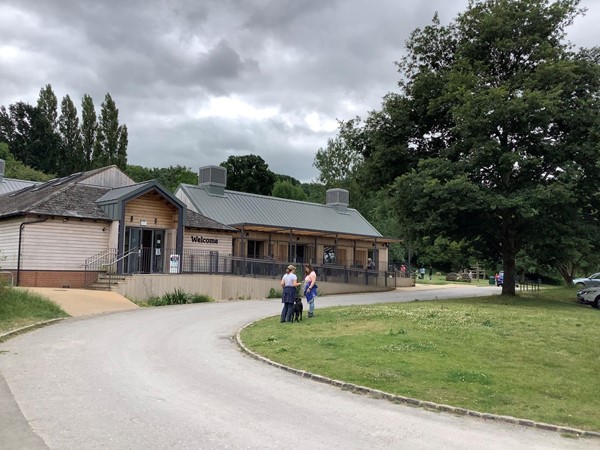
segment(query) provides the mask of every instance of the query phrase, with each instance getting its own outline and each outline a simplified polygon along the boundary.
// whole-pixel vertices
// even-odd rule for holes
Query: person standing
[[[292,320],[293,309],[296,296],[296,287],[300,285],[295,274],[296,268],[294,265],[288,265],[286,273],[282,278],[280,284],[283,288],[282,300],[283,306],[280,321],[282,323],[287,322],[291,322]]]
[[[432,266],[430,264],[429,269],[429,280],[432,280],[433,270]]]
[[[307,264],[304,266],[305,278],[305,283],[304,292],[308,305],[309,309],[308,316],[310,318],[314,316],[314,303],[317,296],[317,276],[311,264]]]

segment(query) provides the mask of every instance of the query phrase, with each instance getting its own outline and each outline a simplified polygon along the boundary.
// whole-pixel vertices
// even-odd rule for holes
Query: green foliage
[[[118,124],[118,110],[115,103],[108,93],[102,106],[99,125],[91,96],[85,94],[82,100],[82,119],[80,127],[75,106],[68,95],[62,99],[60,118],[57,111],[57,98],[49,84],[41,89],[36,107],[23,102],[0,107],[0,142],[7,143],[15,159],[35,170],[64,176],[75,172],[112,164],[124,169],[127,161],[128,131],[126,126]]]
[[[56,96],[50,84],[47,84],[46,86],[40,89],[40,91],[37,103],[37,108],[40,113],[48,122],[52,130],[56,130],[57,126],[58,109],[58,101]]]
[[[431,25],[414,31],[408,40],[406,56],[397,64],[402,76],[400,93],[386,95],[381,111],[371,112],[365,121],[355,120],[341,123],[338,137],[330,142],[327,150],[318,154],[316,165],[321,171],[323,180],[357,184],[358,203],[365,207],[374,196],[364,193],[379,189],[393,192],[400,236],[419,246],[425,236],[435,236],[458,244],[468,241],[489,261],[502,262],[505,275],[504,294],[515,294],[516,256],[522,249],[543,264],[554,266],[567,282],[587,255],[598,255],[599,245],[597,241],[600,205],[600,164],[600,103],[596,97],[600,87],[600,60],[597,50],[583,50],[576,53],[563,41],[565,28],[581,13],[577,1],[518,0],[514,1],[479,0],[470,2],[466,10],[447,26],[442,26],[436,16]],[[359,153],[365,161],[355,166],[350,164]]]
[[[213,298],[205,294],[193,294],[189,296],[188,301],[190,303],[201,303],[214,302]]]
[[[140,166],[132,165],[128,165],[125,171],[134,181],[141,182],[156,179],[171,192],[174,192],[181,183],[197,185],[198,181],[198,175],[189,168],[179,165],[166,168],[153,168],[151,169]]]
[[[307,201],[307,196],[302,187],[295,185],[288,181],[276,181],[273,187],[272,194],[270,194],[274,197],[283,198],[302,201]]]
[[[114,101],[108,92],[102,105],[98,125],[98,131],[93,155],[95,167],[102,167],[114,164],[124,170],[126,166],[126,161],[122,161],[119,157],[119,140],[122,129],[120,129],[118,116],[119,112]]]
[[[271,288],[268,293],[267,298],[282,298],[283,293],[282,292],[281,290],[276,290],[275,288]]]
[[[326,204],[326,188],[324,184],[318,183],[303,183],[301,186],[307,197],[306,200],[309,202],[322,204]]]
[[[271,194],[275,181],[276,176],[268,167],[267,163],[259,156],[253,154],[241,156],[231,156],[225,161],[219,164],[227,169],[227,188],[236,191],[258,194],[267,196]]]
[[[596,310],[575,305],[575,290],[571,289],[547,289],[515,298],[502,296],[436,301],[326,308],[321,310],[316,321],[303,321],[298,327],[288,328],[279,323],[279,317],[271,317],[244,329],[241,334],[244,344],[257,353],[282,364],[335,379],[403,396],[480,411],[597,431],[600,427],[596,413],[600,406],[600,393],[593,383],[585,380],[595,380],[599,353],[597,339],[600,328]]]
[[[10,178],[32,181],[44,182],[56,177],[50,173],[50,175],[43,173],[23,164],[22,162],[16,160],[10,151],[8,146],[6,143],[0,142],[0,159],[5,160],[5,177]]]
[[[173,292],[164,294],[161,299],[168,305],[180,304],[184,304],[188,303],[189,295],[179,288],[176,288]]]
[[[338,121],[339,133],[335,138],[328,139],[326,149],[322,148],[318,150],[313,164],[320,172],[319,181],[329,187],[343,187],[346,182],[351,179],[355,169],[362,163],[362,159],[361,147],[362,141],[361,136],[357,127],[360,122],[360,118],[357,118],[346,121]]]
[[[61,160],[59,175],[62,176],[85,170],[86,166],[81,144],[81,135],[77,111],[70,97],[66,94],[61,103],[61,114],[59,118],[58,127],[59,133],[61,137]]]
[[[41,296],[22,289],[12,288],[2,285],[0,295],[0,333],[30,325],[46,320],[69,316],[58,305]]]
[[[86,170],[92,169],[93,153],[94,147],[96,140],[98,129],[97,117],[92,97],[87,94],[84,94],[82,100],[81,142],[84,161]]]
[[[192,303],[201,303],[214,302],[213,298],[204,294],[189,294],[185,292],[180,288],[176,288],[173,292],[167,293],[160,297],[154,297],[147,300],[145,304],[149,306],[155,306],[176,305]]]

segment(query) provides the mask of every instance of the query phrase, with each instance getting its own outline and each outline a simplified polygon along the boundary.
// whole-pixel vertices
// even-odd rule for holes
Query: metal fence
[[[169,272],[191,274],[195,273],[231,275],[246,277],[280,279],[286,271],[289,264],[296,265],[298,278],[303,280],[303,264],[295,262],[248,258],[223,255],[213,251],[185,250],[178,260],[178,265],[169,266]],[[377,286],[396,286],[396,278],[399,274],[395,271],[386,271],[370,270],[327,264],[313,264],[319,280],[349,284],[361,284]]]
[[[113,248],[86,260],[85,265],[86,276],[85,285],[88,286],[97,280],[99,274],[104,274],[110,277],[117,276],[118,261],[122,266],[122,274],[160,273],[207,274],[233,275],[246,277],[280,279],[290,264],[297,266],[297,276],[301,282],[304,278],[303,263],[298,262],[278,261],[271,259],[258,259],[223,255],[216,251],[194,250],[186,250],[180,255],[173,250],[169,250],[164,254],[156,254],[145,248],[136,248],[122,254],[118,255]],[[349,284],[360,284],[378,286],[396,286],[396,278],[401,274],[395,270],[389,271],[382,271],[330,264],[312,264],[319,280],[333,282]]]

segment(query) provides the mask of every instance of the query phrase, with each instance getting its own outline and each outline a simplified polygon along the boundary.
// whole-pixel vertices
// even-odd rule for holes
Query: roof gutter
[[[45,218],[26,222],[22,222],[20,225],[19,234],[18,248],[17,263],[17,275],[16,286],[20,286],[20,273],[21,257],[22,235],[24,229],[26,225],[39,223],[47,221],[48,219],[46,216]]]

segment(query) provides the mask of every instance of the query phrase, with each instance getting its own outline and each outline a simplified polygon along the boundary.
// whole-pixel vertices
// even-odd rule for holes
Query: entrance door
[[[124,250],[126,254],[133,251],[126,259],[125,267],[128,273],[162,273],[164,256],[162,251],[164,240],[164,230],[147,229],[130,227],[126,229],[125,242],[125,248]]]

